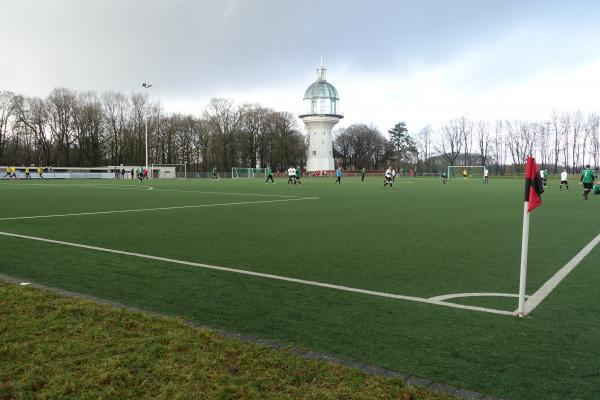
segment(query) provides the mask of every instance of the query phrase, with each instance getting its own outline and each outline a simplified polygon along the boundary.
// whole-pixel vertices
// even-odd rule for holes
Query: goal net
[[[467,178],[483,178],[484,174],[485,166],[449,166],[447,174],[448,178],[465,178],[465,174]]]
[[[165,179],[186,178],[187,173],[186,164],[152,164],[150,167],[150,176],[153,178]]]
[[[266,168],[237,168],[233,167],[232,170],[232,178],[236,179],[239,178],[266,178]]]

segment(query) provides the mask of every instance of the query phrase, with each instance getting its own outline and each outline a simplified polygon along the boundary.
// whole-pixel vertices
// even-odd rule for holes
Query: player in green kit
[[[275,184],[274,180],[273,179],[273,175],[272,168],[269,166],[267,166],[266,172],[267,178],[265,184],[269,184],[268,183],[270,179],[272,183]]]
[[[294,184],[298,184],[301,186],[302,186],[301,177],[301,168],[299,167],[298,166],[295,170],[295,180]]]
[[[580,180],[580,182],[582,182],[584,190],[583,196],[586,201],[588,198],[588,194],[592,191],[595,177],[595,172],[591,169],[589,163],[582,172]]]

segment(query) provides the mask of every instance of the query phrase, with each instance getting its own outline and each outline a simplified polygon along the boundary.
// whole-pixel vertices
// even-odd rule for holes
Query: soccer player
[[[563,170],[560,175],[561,176],[560,187],[561,192],[562,190],[563,185],[565,186],[567,190],[569,190],[568,183],[568,175],[566,171],[567,170]]]
[[[385,171],[384,179],[384,183],[383,188],[385,188],[388,184],[390,187],[390,189],[393,189],[393,170],[391,167],[387,167],[389,168]]]
[[[29,167],[26,167],[25,170],[25,179],[31,179],[30,172],[30,171]]]
[[[392,176],[392,182],[395,182],[396,174],[395,168],[394,170],[393,168],[391,172]]]
[[[44,179],[43,174],[44,171],[42,167],[40,165],[37,169],[37,173],[38,173],[40,179]]]
[[[589,164],[587,164],[582,172],[580,180],[580,182],[582,182],[584,190],[583,196],[585,200],[588,200],[588,194],[592,191],[593,187],[594,180],[596,177],[594,171],[591,169]]]
[[[448,177],[446,173],[441,173],[441,177],[443,185],[444,184],[448,183],[447,182]]]
[[[547,186],[547,170],[541,169],[540,172],[540,176],[542,180],[543,185],[544,187]]]
[[[600,195],[600,182],[597,183],[593,186],[592,193],[596,195]]]
[[[11,167],[7,166],[6,169],[6,173],[4,177],[6,180],[6,178],[10,179],[11,175],[11,171],[12,171]]]
[[[463,179],[466,180],[468,176],[468,173],[467,169],[463,169]]]
[[[485,184],[489,183],[489,171],[488,169],[484,167],[484,182]]]
[[[266,172],[267,178],[265,184],[269,184],[268,183],[270,179],[272,183],[275,184],[274,180],[273,179],[273,175],[272,168],[269,166],[267,166]]]
[[[336,180],[333,184],[338,183],[341,185],[341,183],[342,173],[341,166],[338,166],[337,170],[336,171]]]
[[[12,167],[11,172],[11,178],[18,179],[16,171],[16,167]]]
[[[301,177],[301,171],[300,167],[296,167],[294,171],[295,171],[295,185],[296,183],[299,184],[301,186],[302,186]]]
[[[212,170],[212,179],[217,180],[218,180],[217,168],[215,166]]]
[[[295,173],[294,168],[290,166],[287,171],[288,173],[288,184],[294,183]]]
[[[361,181],[364,181],[366,173],[366,169],[363,167],[361,170]]]

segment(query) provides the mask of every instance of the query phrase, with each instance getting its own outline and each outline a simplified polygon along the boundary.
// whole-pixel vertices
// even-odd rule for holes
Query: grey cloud
[[[321,51],[329,64],[349,64],[355,71],[392,72],[401,74],[412,61],[428,65],[443,64],[470,49],[484,49],[522,27],[561,30],[565,53],[570,56],[577,51],[580,57],[592,57],[591,46],[566,46],[569,42],[586,36],[599,15],[595,3],[506,0],[439,1],[415,1],[271,0],[188,0],[105,0],[101,1],[57,0],[22,0],[1,3],[0,10],[6,21],[0,27],[0,36],[4,44],[3,61],[0,65],[0,88],[44,95],[54,86],[65,86],[77,89],[113,89],[127,92],[139,89],[140,81],[151,80],[156,83],[155,94],[167,96],[210,96],[224,89],[244,90],[269,86],[297,79],[301,88],[310,82]],[[495,58],[473,71],[473,81],[485,85],[487,80],[500,81],[541,68],[538,53],[553,55],[552,43],[540,44],[526,38]],[[564,61],[545,57],[544,63]],[[568,30],[572,26],[579,26],[581,30]]]

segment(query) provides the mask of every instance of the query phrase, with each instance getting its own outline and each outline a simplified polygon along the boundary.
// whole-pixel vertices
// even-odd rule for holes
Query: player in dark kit
[[[274,184],[272,168],[269,166],[267,166],[266,172],[267,178],[265,184],[269,184],[268,183],[270,179],[273,184]]]
[[[298,166],[295,170],[295,180],[294,184],[298,184],[301,186],[302,186],[301,177],[301,168],[299,167]]]
[[[581,175],[580,182],[582,182],[584,190],[583,196],[585,200],[588,200],[588,194],[592,191],[594,182],[594,180],[596,177],[594,171],[591,169],[589,163],[584,170],[583,170]]]

